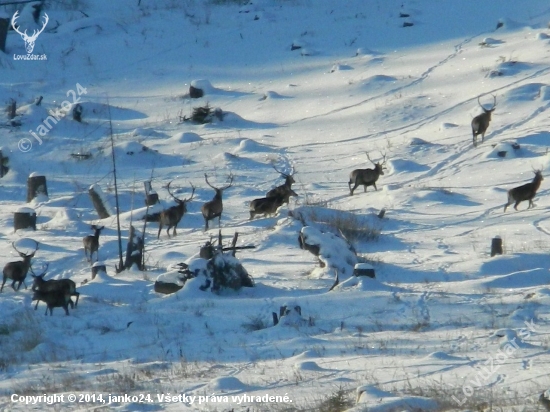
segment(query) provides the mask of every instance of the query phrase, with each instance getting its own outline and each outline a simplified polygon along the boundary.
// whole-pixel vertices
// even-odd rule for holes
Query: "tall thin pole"
[[[121,233],[119,211],[119,203],[117,183],[116,163],[115,159],[114,142],[111,113],[110,108],[109,100],[107,97],[107,105],[109,117],[110,137],[111,141],[112,157],[114,179],[115,195],[115,201],[117,224],[118,241],[119,255],[119,266],[117,267],[115,266],[117,273],[120,273],[124,269],[122,253],[122,246]]]

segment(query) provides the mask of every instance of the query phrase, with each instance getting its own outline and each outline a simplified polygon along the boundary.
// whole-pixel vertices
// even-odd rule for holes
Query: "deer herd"
[[[78,305],[79,294],[73,281],[68,279],[52,280],[44,280],[47,268],[39,276],[33,272],[31,261],[38,249],[38,243],[33,251],[29,253],[22,252],[12,243],[14,249],[23,260],[10,262],[4,266],[1,293],[8,279],[12,281],[11,286],[17,292],[23,284],[27,290],[25,280],[29,270],[33,276],[32,301],[37,301],[35,310],[41,300],[47,304],[46,313],[52,314],[54,307],[63,307],[67,316],[69,314],[68,307],[74,308]],[[252,200],[249,205],[250,221],[259,215],[275,215],[279,207],[289,203],[290,198],[299,196],[292,188],[294,181],[294,169],[288,174],[272,166],[286,180],[283,184],[268,191],[265,197]],[[167,184],[167,191],[177,204],[164,210],[158,216],[159,225],[157,237],[158,239],[164,226],[169,237],[172,228],[172,236],[176,236],[176,228],[187,210],[187,204],[193,199],[196,187],[191,184],[191,195],[184,199],[178,199],[170,189],[172,181]],[[365,193],[369,185],[377,189],[376,183],[386,168],[386,154],[381,153],[382,159],[376,162],[366,152],[367,159],[373,164],[375,168],[355,169],[350,173],[348,184],[351,197],[358,186],[363,186]],[[219,227],[223,210],[223,192],[233,185],[234,175],[230,174],[228,184],[222,187],[213,186],[205,173],[205,183],[215,191],[213,199],[202,205],[201,211],[205,224],[204,231],[208,230],[210,221],[218,218]],[[528,209],[533,207],[533,200],[543,180],[542,170],[534,170],[535,175],[532,181],[509,190],[507,194],[507,202],[504,207],[504,213],[508,206],[514,203],[515,211],[522,201],[529,201]],[[477,136],[481,135],[482,143],[491,120],[491,116],[496,107],[496,96],[493,96],[492,108],[486,109],[478,99],[478,103],[484,112],[472,118],[471,125],[474,147],[478,147]],[[98,261],[99,239],[104,226],[91,225],[94,234],[83,237],[84,254],[87,261],[91,263],[94,255]],[[72,303],[71,296],[76,296],[76,302]]]

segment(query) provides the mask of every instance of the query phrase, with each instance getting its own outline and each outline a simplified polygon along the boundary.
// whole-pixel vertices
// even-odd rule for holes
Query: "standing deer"
[[[195,186],[191,183],[192,190],[191,197],[182,200],[178,198],[176,198],[170,190],[170,184],[173,182],[169,182],[167,186],[167,190],[172,197],[176,201],[177,205],[171,207],[165,210],[160,213],[159,222],[159,228],[157,238],[159,238],[162,229],[165,224],[167,227],[167,234],[170,238],[169,230],[173,227],[173,236],[176,236],[176,228],[183,216],[187,211],[187,202],[191,201],[194,195],[195,191]]]
[[[366,192],[368,186],[374,186],[375,190],[377,190],[376,183],[380,175],[384,175],[383,168],[385,168],[386,159],[386,155],[384,153],[383,156],[382,163],[378,162],[376,163],[370,159],[370,158],[367,152],[366,154],[369,161],[374,164],[374,169],[359,169],[353,170],[350,174],[348,185],[350,190],[350,196],[352,196],[355,189],[360,185],[364,185],[364,192]],[[353,188],[350,186],[353,184]]]
[[[217,217],[219,218],[219,226],[221,221],[221,216],[223,209],[222,195],[224,190],[225,190],[232,186],[234,176],[232,175],[229,176],[230,180],[229,184],[221,188],[217,188],[211,185],[208,181],[207,175],[205,172],[205,178],[206,182],[209,186],[215,190],[215,194],[214,198],[210,201],[203,204],[201,211],[205,221],[205,231],[208,230],[208,222],[213,219]]]
[[[5,265],[3,271],[3,282],[0,291],[1,293],[8,278],[13,280],[11,285],[14,291],[18,291],[22,283],[25,285],[25,289],[27,289],[27,285],[24,281],[31,266],[31,259],[34,257],[35,253],[38,249],[38,243],[36,242],[36,248],[32,253],[28,254],[21,252],[15,247],[14,243],[12,243],[12,246],[19,255],[19,256],[23,258],[23,261],[10,262]],[[18,282],[17,288],[15,288],[15,283]]]
[[[508,200],[504,208],[504,213],[508,206],[515,202],[514,209],[516,210],[520,202],[527,200],[529,201],[528,209],[533,207],[533,199],[542,182],[543,178],[541,170],[534,170],[535,176],[531,182],[518,187],[512,189],[508,191]]]
[[[68,295],[69,297],[68,304],[70,304],[73,310],[78,304],[79,297],[80,293],[76,291],[76,283],[70,279],[56,279],[44,280],[48,265],[46,267],[40,275],[36,275],[31,268],[30,270],[33,278],[33,282],[32,291],[38,291],[44,294],[49,293],[55,293],[60,292],[63,296]],[[74,304],[69,296],[76,296],[76,301]],[[41,299],[37,299],[37,302],[35,306],[36,311],[38,304]]]
[[[25,47],[28,54],[32,54],[35,44],[35,42],[38,37],[43,31],[48,23],[49,19],[48,15],[44,12],[44,22],[42,28],[39,30],[33,30],[33,34],[31,36],[27,35],[27,29],[23,33],[19,31],[18,27],[16,27],[16,21],[19,17],[18,15],[19,11],[16,11],[12,18],[11,24],[14,31],[20,35],[25,43]]]
[[[104,226],[99,227],[93,224],[90,229],[94,230],[94,235],[88,235],[83,238],[84,251],[87,261],[91,263],[93,253],[96,253],[96,262],[98,258],[99,239],[101,232],[104,228]],[[89,257],[87,256],[89,251]]]
[[[473,138],[473,143],[474,147],[477,147],[477,136],[481,134],[482,136],[482,142],[484,141],[484,137],[487,129],[491,120],[491,116],[496,107],[496,96],[493,95],[494,101],[493,106],[489,109],[484,108],[481,104],[478,96],[478,103],[484,112],[478,116],[474,117],[471,123]]]
[[[293,191],[291,187],[293,183],[295,183],[293,176],[295,172],[292,170],[291,174],[286,174],[280,171],[273,165],[273,168],[285,178],[285,183],[267,192],[266,198],[277,197],[281,197],[283,202],[288,204],[290,196],[297,196],[297,194]]]

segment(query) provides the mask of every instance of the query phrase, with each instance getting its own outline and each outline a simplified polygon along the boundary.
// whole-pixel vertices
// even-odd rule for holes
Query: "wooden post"
[[[370,277],[371,278],[375,278],[375,271],[373,267],[369,264],[364,263],[360,263],[355,265],[353,275],[357,277],[362,276]]]
[[[20,229],[24,229],[31,228],[36,231],[36,217],[37,219],[36,212],[31,208],[27,207],[23,207],[18,209],[14,214],[14,232]]]
[[[80,104],[76,104],[73,109],[72,112],[73,120],[74,120],[80,123],[81,121],[82,123],[82,115],[83,109],[81,105]]]
[[[136,264],[139,270],[142,270],[142,259],[143,241],[142,237],[138,233],[137,235],[134,227],[130,225],[130,231],[127,246],[126,257],[124,266],[127,270],[132,267],[132,265]]]
[[[12,98],[11,98],[7,108],[8,119],[12,120],[13,119],[16,117],[16,101]]]
[[[9,25],[10,19],[8,16],[2,15],[0,17],[0,51],[4,52],[5,54],[6,50],[5,48]]]
[[[145,204],[147,206],[151,206],[156,204],[159,203],[159,197],[157,193],[153,190],[151,185],[151,181],[145,181],[144,184],[145,191],[146,195]]]
[[[89,195],[96,210],[100,219],[102,219],[110,217],[110,214],[107,208],[107,205],[104,204],[104,198],[103,193],[98,185],[92,185],[89,189]]]
[[[32,173],[28,178],[27,183],[27,203],[31,201],[39,195],[43,195],[48,196],[47,185],[45,176],[37,175],[36,173]]]
[[[501,236],[497,236],[492,239],[491,246],[491,257],[493,257],[497,254],[501,255],[503,254],[502,239],[499,237]]]
[[[100,272],[105,272],[106,274],[106,266],[104,262],[96,262],[92,265],[91,272],[92,276],[92,280],[95,279],[96,275]]]
[[[9,170],[8,164],[9,160],[9,158],[3,155],[2,150],[0,147],[0,178],[4,177],[6,175]]]

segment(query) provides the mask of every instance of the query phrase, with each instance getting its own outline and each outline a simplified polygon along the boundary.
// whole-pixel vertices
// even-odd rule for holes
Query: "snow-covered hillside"
[[[19,32],[37,33],[33,53],[47,60],[28,60],[22,35],[9,30],[5,53],[0,52],[0,102],[16,105],[16,116],[0,115],[0,145],[10,171],[0,179],[0,265],[21,259],[13,247],[28,255],[39,242],[32,264],[36,274],[48,264],[46,278],[74,279],[81,298],[68,317],[59,306],[47,317],[44,302],[34,311],[31,274],[18,292],[8,279],[0,296],[0,397],[3,410],[45,410],[47,398],[25,406],[23,396],[64,395],[55,410],[280,411],[376,411],[545,410],[538,397],[550,386],[545,367],[550,361],[550,270],[550,203],[547,179],[543,181],[529,210],[527,200],[503,212],[508,190],[532,181],[536,170],[550,175],[550,5],[544,0],[461,1],[261,0],[250,2],[202,0],[47,0],[35,21],[31,12],[40,2],[0,6],[0,17],[19,12]],[[145,232],[145,272],[135,268],[117,273],[119,250],[116,215],[100,220],[87,190],[93,185],[101,190],[111,212],[116,210],[113,158],[116,162],[123,253],[132,223],[141,233],[144,216],[177,205],[172,196],[189,200],[175,237],[158,231],[158,223],[148,223]],[[224,187],[221,227],[225,247],[238,232],[237,246],[256,246],[235,254],[255,286],[211,292],[212,267],[199,257],[200,247],[218,237],[218,218],[205,230],[201,206],[215,194],[212,187]],[[249,203],[285,181],[279,172],[293,176],[295,196],[273,216],[249,218]],[[98,256],[107,267],[94,278],[81,239],[92,234],[91,225],[102,225]],[[374,168],[374,162],[385,165],[375,184],[349,192],[348,181],[352,169]],[[177,293],[166,295],[153,291],[156,279],[181,283],[178,263],[186,262],[194,274]],[[496,106],[484,140],[473,146],[470,122],[483,110]],[[37,228],[14,231],[14,214],[24,207],[36,210]],[[46,176],[48,193],[26,203],[28,176]],[[204,125],[188,121],[196,107],[220,108],[222,113]],[[305,224],[311,241],[319,245],[320,258],[300,248],[298,238]],[[162,204],[146,207],[143,181],[150,181]],[[372,265],[376,278],[352,276],[356,262]],[[501,238],[504,252],[491,257],[491,241]],[[204,97],[190,99],[190,85],[204,90]],[[73,120],[72,110],[79,104],[83,121]],[[69,402],[70,393],[86,402]]]

